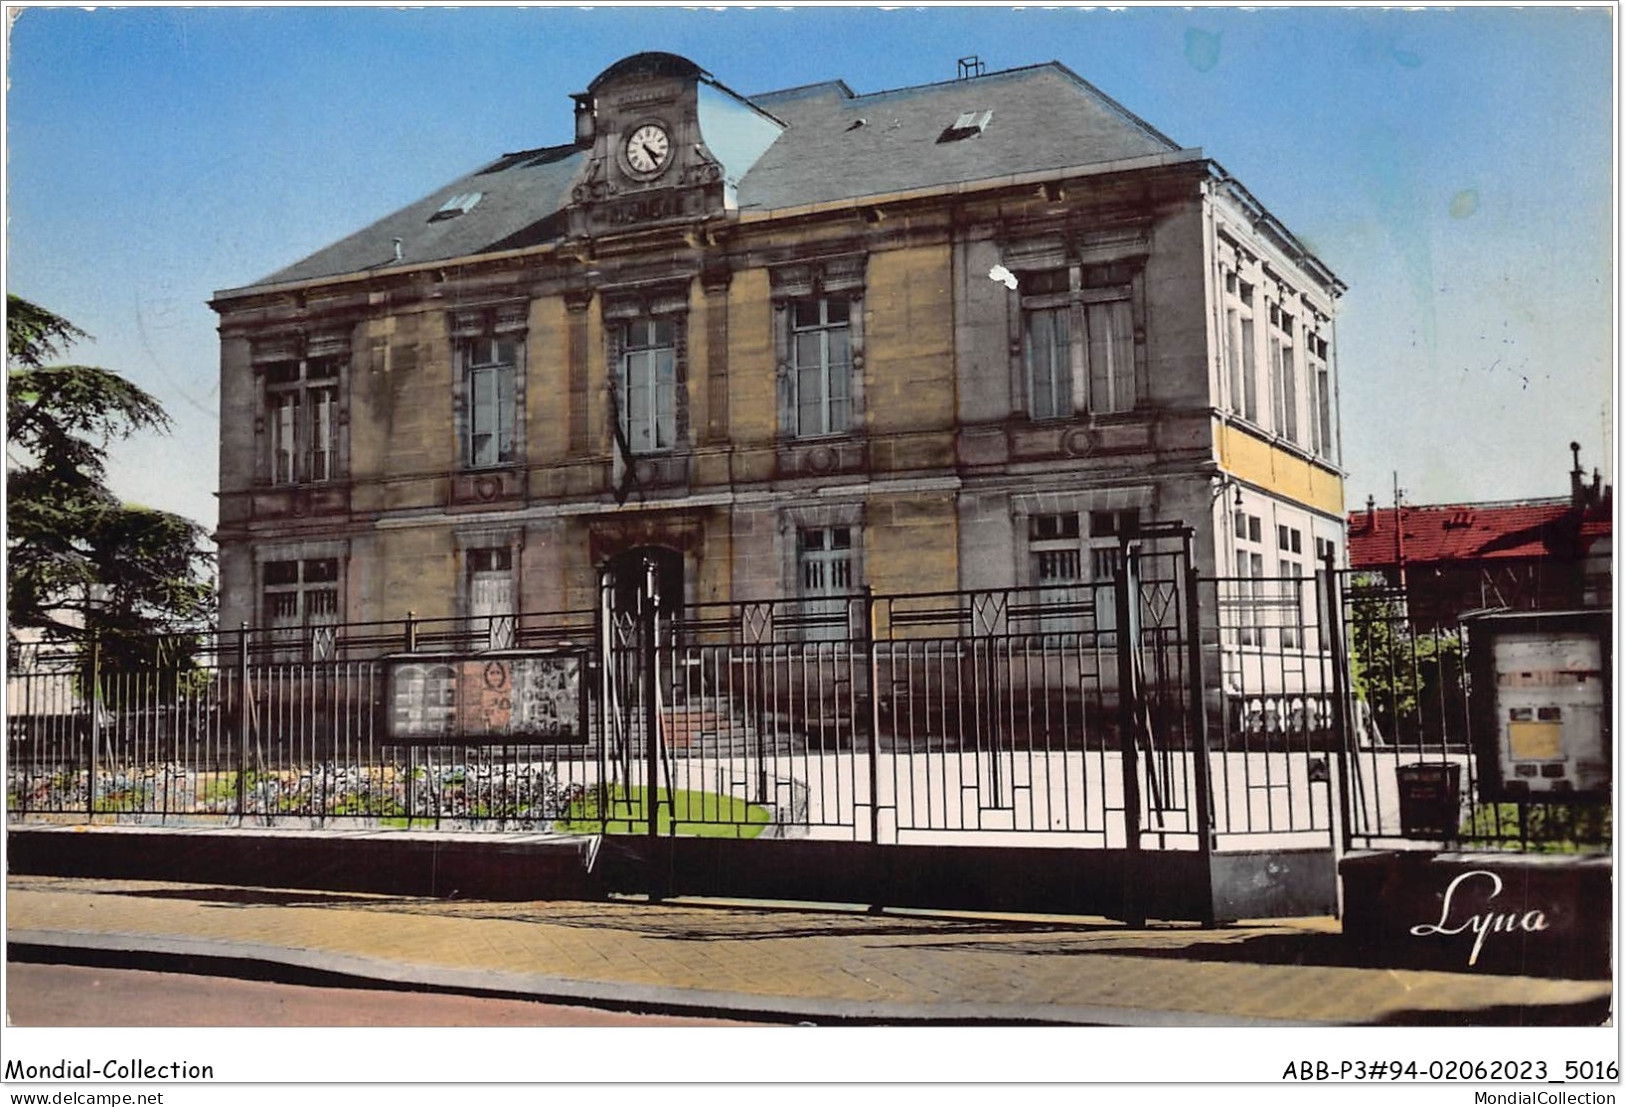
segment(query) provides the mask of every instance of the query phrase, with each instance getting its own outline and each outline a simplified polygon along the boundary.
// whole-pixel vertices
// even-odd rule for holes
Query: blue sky
[[[502,152],[570,140],[570,96],[616,59],[649,48],[684,54],[745,95],[838,77],[860,93],[954,78],[959,56],[978,54],[992,71],[1056,59],[1183,145],[1199,147],[1241,180],[1349,285],[1338,329],[1349,506],[1390,499],[1393,471],[1413,502],[1563,494],[1571,439],[1585,445],[1584,461],[1613,476],[1613,10],[1548,7],[1403,11],[1372,8],[1198,9],[830,8],[133,8],[29,8],[12,26],[7,46],[7,288],[68,317],[95,336],[73,359],[117,369],[160,397],[177,422],[172,437],[127,442],[115,454],[114,486],[127,497],[214,523],[218,389],[212,291],[248,284],[420,197]]]

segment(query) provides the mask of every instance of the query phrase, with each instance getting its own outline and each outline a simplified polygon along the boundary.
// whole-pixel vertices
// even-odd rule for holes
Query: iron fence
[[[1178,547],[1127,558],[1116,581],[983,591],[829,597],[662,608],[653,580],[642,591],[605,587],[597,610],[279,630],[196,635],[168,650],[165,665],[103,669],[92,651],[33,649],[8,675],[7,811],[10,818],[682,834],[801,837],[904,843],[1016,841],[1036,845],[1213,850],[1341,844],[1578,849],[1608,844],[1612,812],[1589,806],[1479,803],[1466,734],[1466,681],[1459,632],[1412,627],[1394,594],[1324,567],[1315,577],[1199,578]],[[505,732],[403,736],[393,721],[403,708],[394,666],[441,656],[509,662],[541,650],[579,656],[583,718],[568,740]],[[1419,767],[1457,792],[1455,814],[1427,825],[1405,818],[1402,790]],[[441,691],[413,684],[412,696],[465,696],[450,677]]]
[[[1564,852],[1607,850],[1612,840],[1612,806],[1593,802],[1553,801],[1489,802],[1482,798],[1469,723],[1470,678],[1465,658],[1471,645],[1466,627],[1433,617],[1412,618],[1406,590],[1377,577],[1346,570],[1334,577],[1346,648],[1346,697],[1350,718],[1345,771],[1348,779],[1348,844],[1358,848],[1429,847]]]

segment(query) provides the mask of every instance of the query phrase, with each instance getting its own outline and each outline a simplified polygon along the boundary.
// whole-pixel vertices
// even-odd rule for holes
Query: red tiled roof
[[[1401,550],[1406,564],[1578,556],[1583,550],[1575,547],[1612,533],[1609,515],[1589,510],[1582,524],[1567,497],[1514,503],[1423,505],[1402,507],[1403,543],[1396,540],[1394,507],[1354,511],[1348,517],[1349,564],[1358,569],[1397,564]]]

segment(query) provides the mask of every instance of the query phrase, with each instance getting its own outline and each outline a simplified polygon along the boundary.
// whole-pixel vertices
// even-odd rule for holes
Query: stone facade
[[[801,598],[871,586],[880,593],[1047,584],[1028,543],[1054,520],[1086,547],[1102,520],[1193,525],[1199,566],[1210,575],[1274,575],[1293,561],[1312,574],[1317,544],[1344,547],[1331,324],[1341,284],[1211,160],[1175,145],[1056,64],[865,97],[838,83],[745,99],[673,55],[638,55],[608,69],[577,99],[575,144],[504,156],[425,201],[252,286],[219,292],[222,392],[220,563],[223,625],[284,625],[591,608],[600,570],[628,551],[663,550],[663,582],[689,602]]]

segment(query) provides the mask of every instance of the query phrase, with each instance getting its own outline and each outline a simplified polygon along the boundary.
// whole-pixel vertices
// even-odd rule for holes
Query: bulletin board
[[[516,744],[549,743],[581,744],[587,741],[586,680],[587,656],[578,650],[518,654],[452,655],[406,655],[388,660],[385,709],[389,739],[396,744]]]

